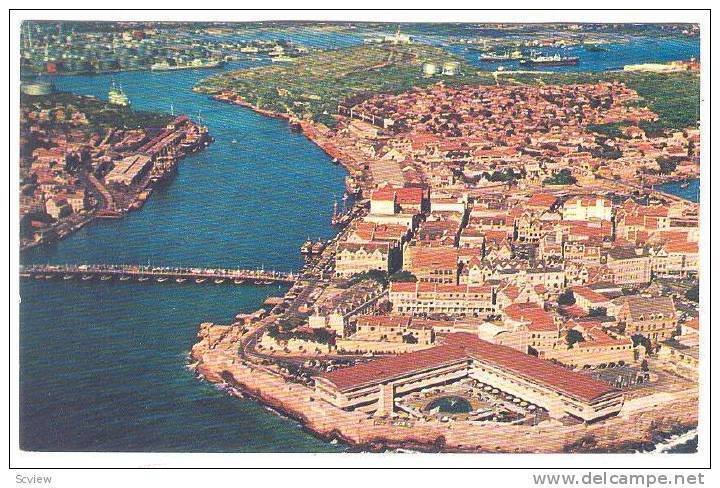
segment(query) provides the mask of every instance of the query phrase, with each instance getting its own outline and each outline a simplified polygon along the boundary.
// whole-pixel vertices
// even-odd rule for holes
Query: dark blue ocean
[[[21,282],[20,373],[20,443],[23,450],[66,451],[335,452],[344,447],[325,443],[304,432],[296,422],[277,416],[252,400],[237,400],[196,379],[186,368],[188,354],[200,321],[228,322],[236,313],[256,310],[267,296],[282,292],[276,288],[235,287],[218,285],[132,284],[109,282]],[[302,264],[298,249],[304,239],[332,236],[329,223],[333,201],[342,196],[344,171],[302,135],[292,133],[285,122],[265,117],[239,107],[217,102],[191,91],[192,86],[210,72],[193,70],[169,72],[132,72],[109,75],[56,77],[53,82],[62,90],[104,98],[113,81],[121,85],[135,108],[180,113],[202,118],[216,140],[209,148],[182,161],[178,175],[166,188],[153,194],[143,209],[120,221],[104,221],[87,227],[55,245],[31,251],[22,257],[24,263],[148,263],[160,265],[261,267],[292,271]],[[300,42],[325,47],[362,43],[361,35],[339,34],[309,36],[301,31],[294,33]],[[638,52],[632,45],[622,50],[631,62],[660,60],[643,45]],[[592,65],[593,69],[610,69],[620,58]],[[669,59],[681,59],[694,52],[683,50]],[[661,52],[675,52],[673,45],[659,46]]]

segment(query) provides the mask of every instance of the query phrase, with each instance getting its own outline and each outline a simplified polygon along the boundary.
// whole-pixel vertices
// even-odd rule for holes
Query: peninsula
[[[212,141],[207,129],[186,117],[131,110],[126,96],[118,88],[111,90],[111,101],[105,102],[92,97],[56,92],[49,83],[27,81],[21,99],[21,163],[21,250],[60,239],[95,219],[102,218],[119,218],[128,212],[141,208],[155,187],[173,175],[181,158],[202,149]]]
[[[307,262],[291,289],[268,310],[240,316],[230,325],[202,324],[191,355],[197,373],[237,394],[248,394],[298,420],[322,438],[337,438],[361,449],[408,448],[426,450],[488,452],[621,452],[642,449],[657,438],[698,425],[698,314],[699,246],[698,205],[655,190],[654,184],[698,178],[700,153],[698,64],[685,61],[682,71],[585,73],[481,72],[439,48],[415,44],[398,33],[377,44],[309,54],[299,63],[223,73],[201,82],[195,89],[268,115],[285,118],[348,170],[346,218],[333,218],[341,230],[333,240],[306,245]]]

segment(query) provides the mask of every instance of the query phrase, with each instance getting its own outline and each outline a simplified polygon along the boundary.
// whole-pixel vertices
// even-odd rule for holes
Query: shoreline
[[[189,155],[203,151],[214,139],[206,132],[205,135],[199,138],[187,151],[179,150],[175,160],[170,167],[153,179],[151,170],[141,184],[132,191],[132,200],[120,209],[110,209],[99,206],[87,212],[82,219],[73,224],[67,229],[63,228],[60,234],[55,231],[55,227],[62,227],[69,222],[58,221],[53,226],[53,235],[45,239],[20,244],[20,253],[22,254],[36,248],[57,243],[71,236],[84,227],[102,220],[117,220],[125,218],[129,213],[141,210],[157,188],[163,186],[170,179],[174,178],[181,161]],[[94,185],[93,183],[87,182],[86,189]],[[199,127],[194,122],[192,125]]]
[[[418,422],[411,430],[392,421],[375,419],[358,412],[348,412],[314,398],[314,390],[306,386],[288,381],[270,368],[249,363],[238,353],[244,345],[239,325],[218,325],[207,323],[200,325],[196,342],[191,351],[194,372],[210,382],[225,384],[242,392],[268,408],[301,424],[304,429],[327,443],[336,440],[349,446],[349,450],[377,452],[402,449],[424,452],[453,452],[457,453],[498,452],[548,453],[567,452],[631,452],[639,450],[652,450],[659,441],[698,428],[697,392],[676,392],[652,407],[622,412],[619,416],[594,424],[566,426],[556,423],[531,427],[496,424],[459,424],[461,432],[451,425],[433,421]],[[319,129],[310,121],[296,120],[288,115],[258,108],[241,98],[209,94],[214,99],[244,107],[263,115],[298,124],[302,134],[347,170],[350,176],[364,171],[318,136]],[[263,328],[262,321],[245,334],[250,335]],[[665,408],[671,401],[675,407],[668,413]],[[652,193],[666,195],[656,190],[646,189]]]
[[[599,423],[565,426],[552,422],[547,425],[529,426],[490,423],[454,425],[431,420],[417,423],[410,429],[392,421],[376,419],[357,412],[347,412],[315,398],[314,390],[301,384],[288,382],[270,367],[254,365],[243,360],[237,352],[242,345],[244,338],[261,328],[261,324],[243,334],[239,325],[220,325],[205,323],[200,326],[196,342],[192,347],[190,355],[191,368],[208,382],[227,385],[240,391],[284,416],[299,422],[305,429],[326,442],[338,441],[348,445],[353,450],[376,452],[397,449],[408,449],[426,452],[517,452],[530,453],[575,452],[614,452],[647,449],[659,441],[658,437],[668,437],[697,427],[697,393],[693,391],[676,391],[663,401],[648,408],[629,408],[619,416]],[[671,412],[663,411],[663,406],[671,403],[675,406]],[[622,442],[614,442],[622,432]]]

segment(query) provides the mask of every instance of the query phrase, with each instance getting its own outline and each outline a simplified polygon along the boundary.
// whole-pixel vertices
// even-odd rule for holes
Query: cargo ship
[[[284,55],[277,55],[275,56],[271,56],[271,58],[270,58],[273,63],[278,62],[294,62],[296,58]]]
[[[519,51],[514,51],[512,52],[507,52],[503,54],[493,53],[487,53],[479,56],[479,60],[485,62],[501,62],[519,60],[523,59],[523,54]]]
[[[168,62],[164,61],[151,65],[151,71],[166,71],[186,69],[199,69],[218,68],[225,65],[225,61],[219,60],[210,60],[204,61],[199,59],[195,59],[187,64],[178,64],[172,65]]]
[[[548,56],[537,56],[526,59],[520,60],[520,64],[529,65],[558,66],[577,65],[579,61],[579,57],[575,56],[561,56],[558,54]]]

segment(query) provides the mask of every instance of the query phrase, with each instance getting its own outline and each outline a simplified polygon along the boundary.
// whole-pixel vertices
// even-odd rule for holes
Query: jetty
[[[183,283],[204,284],[259,285],[290,284],[295,282],[297,278],[296,274],[260,269],[235,269],[190,267],[162,267],[146,265],[118,264],[63,264],[55,265],[47,264],[43,265],[20,266],[20,277],[26,279],[49,280],[80,280],[84,281],[95,280],[108,281],[113,280],[125,282]]]

